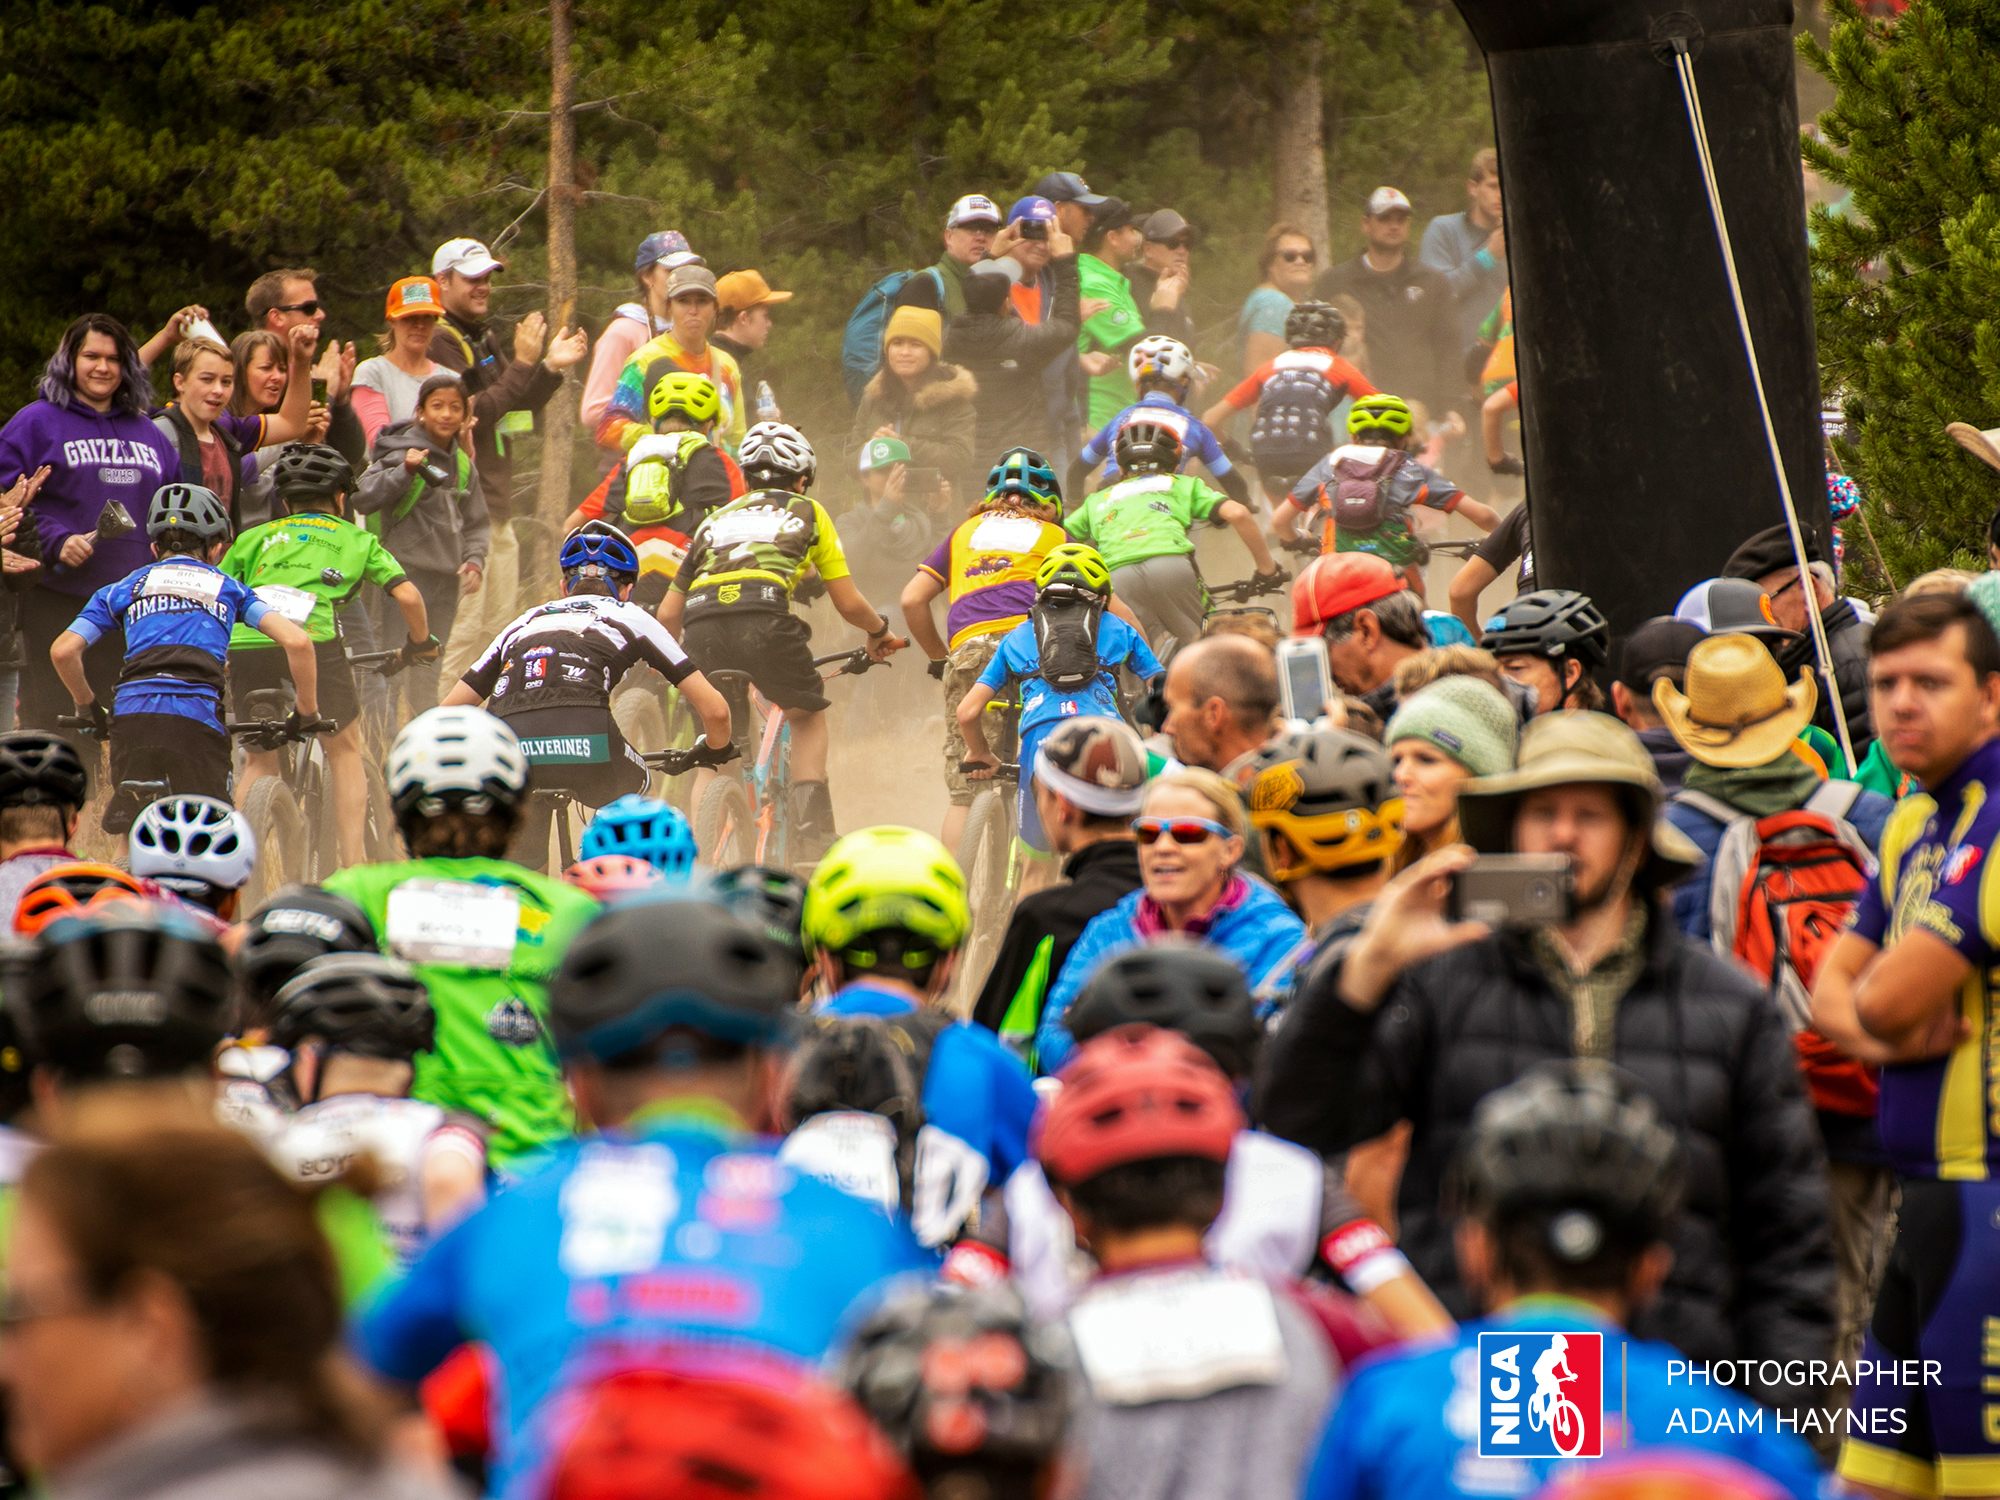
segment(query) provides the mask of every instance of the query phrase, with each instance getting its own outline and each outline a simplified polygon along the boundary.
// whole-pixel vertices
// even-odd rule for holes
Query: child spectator
[[[1266,362],[1202,415],[1203,424],[1214,429],[1254,404],[1256,413],[1249,441],[1266,494],[1289,494],[1299,477],[1334,448],[1333,413],[1345,400],[1379,394],[1358,368],[1340,356],[1348,334],[1347,320],[1338,308],[1324,302],[1296,303],[1286,318],[1287,351]]]

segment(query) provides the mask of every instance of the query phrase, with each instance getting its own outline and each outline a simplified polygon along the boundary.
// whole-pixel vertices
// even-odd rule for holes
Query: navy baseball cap
[[[1030,195],[1021,198],[1015,202],[1008,212],[1007,222],[1029,221],[1047,223],[1053,223],[1057,217],[1054,204],[1044,197]]]
[[[1033,193],[1054,203],[1073,202],[1086,207],[1095,207],[1107,201],[1103,196],[1094,194],[1079,175],[1069,172],[1053,172],[1046,175],[1035,184]]]

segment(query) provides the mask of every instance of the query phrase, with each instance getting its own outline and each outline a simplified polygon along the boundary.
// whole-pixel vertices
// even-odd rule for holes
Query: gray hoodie
[[[357,517],[381,513],[380,534],[385,546],[409,574],[450,575],[468,561],[483,564],[489,550],[491,526],[476,467],[462,448],[454,445],[449,452],[436,448],[416,418],[386,425],[376,437],[368,467],[362,474],[350,502]],[[413,448],[426,449],[438,463],[460,475],[461,490],[434,487],[404,466],[404,453]],[[415,486],[416,502],[402,515],[402,508]]]

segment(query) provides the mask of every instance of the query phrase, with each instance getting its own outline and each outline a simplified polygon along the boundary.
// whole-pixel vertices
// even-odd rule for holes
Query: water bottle
[[[759,380],[757,387],[757,418],[759,422],[774,421],[779,419],[780,411],[770,384],[765,380]]]

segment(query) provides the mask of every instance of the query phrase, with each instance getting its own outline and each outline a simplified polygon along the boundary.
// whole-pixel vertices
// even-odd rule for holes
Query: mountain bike
[[[789,729],[782,714],[755,690],[749,675],[735,670],[704,674],[730,704],[733,743],[742,759],[740,769],[714,777],[700,794],[693,825],[697,846],[711,865],[719,869],[752,862],[782,869],[793,868],[789,806],[791,783]],[[813,659],[815,668],[839,664],[834,671],[821,674],[825,682],[844,675],[861,675],[872,668],[890,663],[871,660],[864,647]]]
[[[1028,853],[1019,836],[1019,795],[1022,767],[1015,761],[1001,761],[970,809],[956,854],[966,877],[971,925],[960,961],[962,993],[976,995],[1001,946],[1026,870]],[[961,772],[989,769],[978,763],[961,761]]]
[[[575,808],[594,814],[596,809],[585,809],[572,790],[564,787],[542,787],[529,792],[530,814],[524,826],[544,830],[538,840],[530,833],[525,852],[533,862],[530,867],[539,869],[547,854],[548,830],[553,824],[557,861],[554,873],[561,873],[577,861],[576,842],[572,835],[570,812]],[[639,758],[650,770],[668,778],[687,777],[701,767],[717,767],[741,755],[740,747],[733,743],[715,749],[699,740],[694,745],[655,751],[639,751]]]

